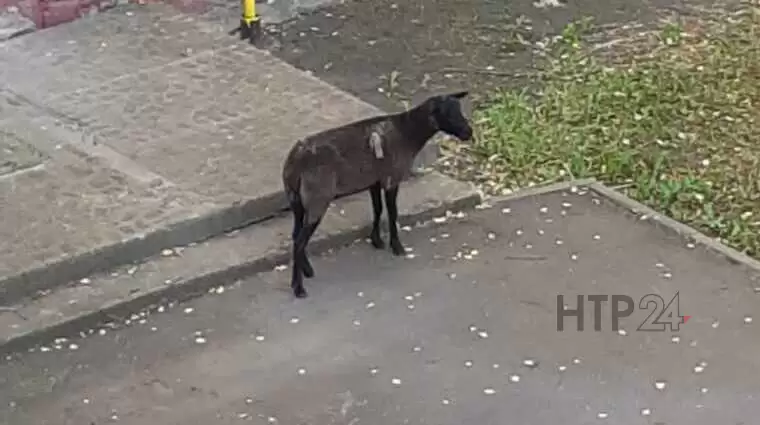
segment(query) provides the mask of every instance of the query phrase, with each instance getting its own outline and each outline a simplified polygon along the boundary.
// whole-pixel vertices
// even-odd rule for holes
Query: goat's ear
[[[469,95],[469,91],[465,90],[466,91],[462,91],[450,94],[450,96],[455,97],[453,98],[461,99]]]

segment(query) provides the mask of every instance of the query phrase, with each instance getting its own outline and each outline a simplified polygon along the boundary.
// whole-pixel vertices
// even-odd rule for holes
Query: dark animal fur
[[[404,248],[399,239],[396,224],[398,214],[396,202],[399,184],[406,178],[418,153],[437,131],[442,131],[464,140],[470,140],[472,131],[466,119],[462,116],[459,102],[468,92],[462,92],[451,95],[433,96],[416,107],[405,112],[365,119],[315,134],[298,141],[289,152],[283,167],[283,184],[294,216],[292,289],[297,297],[306,297],[302,282],[304,276],[313,277],[314,271],[304,250],[332,200],[367,190],[370,191],[374,213],[371,239],[375,248],[384,248],[384,243],[380,235],[379,223],[382,212],[382,194],[384,190],[389,224],[390,245],[395,255],[404,254]]]

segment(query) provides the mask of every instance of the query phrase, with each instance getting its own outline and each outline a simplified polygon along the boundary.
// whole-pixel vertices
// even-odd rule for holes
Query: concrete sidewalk
[[[94,273],[154,255],[164,249],[195,242],[270,216],[286,206],[281,194],[280,169],[285,153],[298,137],[381,112],[375,108],[312,77],[229,35],[226,27],[199,21],[161,4],[146,6],[125,6],[85,19],[21,37],[0,45],[0,152],[0,195],[3,221],[0,225],[0,304],[6,305]],[[422,159],[429,160],[432,149]]]
[[[401,259],[361,243],[313,260],[317,277],[308,281],[311,298],[296,301],[288,291],[288,272],[271,271],[214,291],[208,295],[179,305],[169,303],[96,330],[86,338],[56,339],[32,351],[8,357],[0,367],[0,422],[10,425],[153,424],[394,424],[491,425],[684,424],[697,425],[758,423],[760,388],[758,270],[737,255],[734,261],[715,253],[723,248],[682,237],[666,221],[641,215],[647,211],[606,190],[566,189],[516,198],[455,218],[433,220],[402,233],[411,255]],[[574,318],[565,319],[566,331],[557,332],[557,295],[564,295],[569,308],[576,308],[575,295],[628,295],[637,302],[645,294],[658,294],[667,302],[678,292],[681,298],[675,314],[692,316],[679,330],[655,332],[636,331],[653,309],[645,304],[619,323],[624,332],[611,331],[609,302],[603,304],[600,332],[593,331],[594,304],[585,304],[585,332],[576,331]]]

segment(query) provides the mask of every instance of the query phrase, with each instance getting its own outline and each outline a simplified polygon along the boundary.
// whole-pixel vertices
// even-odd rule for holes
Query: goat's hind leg
[[[398,236],[397,220],[398,216],[397,201],[399,187],[397,186],[390,189],[385,189],[385,201],[388,212],[388,220],[390,245],[393,253],[398,256],[405,254],[405,249]]]
[[[385,245],[380,233],[380,223],[383,210],[382,199],[382,189],[380,183],[378,182],[370,187],[370,191],[373,210],[373,226],[370,235],[370,239],[373,246],[377,249],[383,249]]]
[[[305,214],[306,212],[304,207],[299,198],[290,203],[294,219],[292,236],[292,240],[295,244],[296,239],[304,227]],[[302,271],[304,276],[311,279],[314,275],[314,270],[308,258],[304,254],[304,259],[302,263],[303,267]]]
[[[303,279],[307,263],[309,268],[311,267],[306,254],[306,248],[312,236],[318,227],[327,208],[327,204],[322,208],[313,208],[318,214],[310,214],[313,212],[306,209],[304,224],[293,243],[293,267],[291,285],[294,295],[298,298],[304,298],[308,295],[303,285]]]

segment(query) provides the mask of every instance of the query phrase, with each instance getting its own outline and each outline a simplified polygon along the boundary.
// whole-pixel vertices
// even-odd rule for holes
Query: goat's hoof
[[[394,255],[399,256],[405,255],[406,251],[405,248],[401,242],[396,240],[397,241],[391,241],[391,250]]]
[[[305,298],[309,295],[303,286],[300,287],[295,287],[293,288],[293,292],[296,298]]]

